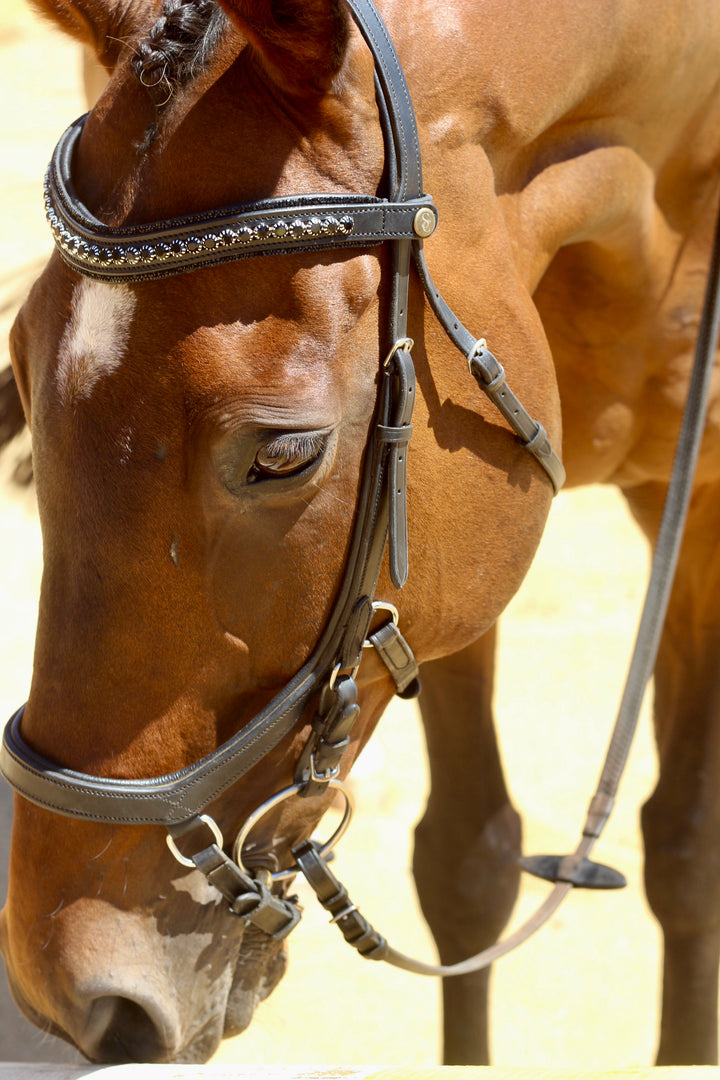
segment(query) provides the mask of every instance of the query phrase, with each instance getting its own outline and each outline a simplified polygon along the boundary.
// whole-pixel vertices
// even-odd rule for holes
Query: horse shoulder
[[[430,123],[430,162],[433,169],[436,138],[445,168],[457,162],[445,188],[450,192],[449,214],[472,235],[478,253],[488,237],[476,203],[495,199],[501,208],[514,267],[540,314],[552,351],[563,401],[563,443],[570,484],[610,479],[625,484],[667,477],[690,364],[708,261],[718,175],[715,153],[720,132],[720,104],[716,90],[718,12],[704,3],[691,13],[673,0],[648,6],[628,2],[601,9],[582,3],[552,21],[552,39],[545,26],[556,5],[538,5],[509,42],[514,20],[493,20],[478,12],[473,27],[484,29],[483,62],[476,80],[462,80],[463,89],[447,97],[448,107]],[[716,454],[709,447],[700,471],[714,476]],[[489,166],[493,182],[480,188],[476,179]],[[649,17],[658,28],[647,34]]]

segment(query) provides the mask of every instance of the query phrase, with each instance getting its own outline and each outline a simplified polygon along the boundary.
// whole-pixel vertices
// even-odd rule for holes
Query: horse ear
[[[66,33],[78,40],[94,52],[103,66],[109,71],[113,70],[127,39],[133,37],[136,30],[146,24],[157,7],[156,0],[76,0],[30,0],[33,7],[43,16],[50,18]]]
[[[265,69],[275,83],[290,92],[304,96],[326,92],[341,69],[345,55],[349,34],[350,20],[348,10],[343,0],[217,0],[259,54]]]

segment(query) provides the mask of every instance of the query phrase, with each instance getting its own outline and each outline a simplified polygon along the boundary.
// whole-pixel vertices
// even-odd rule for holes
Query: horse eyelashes
[[[327,442],[327,433],[288,433],[275,437],[258,450],[248,477],[250,482],[281,476],[286,477],[301,473],[318,461],[324,452]]]

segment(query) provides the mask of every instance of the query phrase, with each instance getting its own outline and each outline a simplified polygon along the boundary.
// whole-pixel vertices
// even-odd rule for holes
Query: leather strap
[[[437,222],[437,211],[428,195],[394,201],[367,196],[341,195],[316,195],[275,198],[137,227],[107,227],[80,202],[72,187],[71,168],[74,150],[87,117],[82,116],[60,137],[45,178],[46,214],[60,254],[67,264],[87,277],[108,282],[140,282],[184,273],[201,268],[255,256],[358,246],[369,247],[388,241],[415,238],[418,212],[422,212],[424,229]]]
[[[521,441],[525,449],[532,454],[551,479],[556,494],[565,483],[565,471],[560,460],[554,451],[543,426],[533,419],[507,384],[504,368],[481,340],[473,345],[468,361],[470,371],[480,388],[499,410]]]
[[[407,463],[412,427],[411,422],[415,397],[415,374],[410,352],[411,341],[400,337],[401,347],[394,347],[386,364],[385,378],[395,380],[394,392],[389,397],[394,403],[394,414],[391,423],[377,425],[375,437],[378,443],[386,449],[387,455],[389,504],[389,567],[392,583],[400,590],[408,579],[409,563],[407,520]]]
[[[328,781],[337,777],[341,757],[349,745],[351,731],[360,711],[357,702],[357,687],[352,676],[341,675],[323,691],[315,718],[312,725],[312,731],[298,760],[295,773],[295,782],[303,786],[299,794],[303,797],[312,797],[325,792]]]
[[[373,3],[368,0],[346,0],[355,18],[356,23],[374,58],[377,75],[387,107],[387,115],[390,125],[394,150],[397,183],[394,197],[402,201],[419,198],[423,193],[420,143],[413,106],[403,71],[393,43],[385,25]]]
[[[352,902],[345,888],[334,875],[312,841],[307,841],[293,849],[293,856],[323,907],[333,915],[331,921],[337,925],[347,942],[352,945],[364,957],[370,959],[385,959],[388,947],[386,941],[371,925]]]
[[[369,635],[369,642],[375,649],[395,680],[397,695],[405,699],[418,696],[420,692],[419,668],[413,652],[396,623],[390,621]]]
[[[565,483],[565,470],[559,457],[553,449],[541,424],[534,420],[508,386],[503,367],[486,346],[484,340],[475,338],[462,323],[446,302],[432,280],[425,257],[422,241],[416,239],[413,244],[416,267],[426,295],[433,311],[451,341],[466,358],[471,372],[481,390],[490,398],[520,439],[525,449],[531,453],[549,476],[556,494]]]
[[[364,958],[381,961],[418,975],[450,977],[468,974],[485,968],[526,940],[546,922],[573,888],[570,882],[558,883],[541,907],[516,931],[505,940],[464,961],[452,965],[430,964],[412,958],[393,948],[362,914],[311,841],[307,841],[293,849],[293,854],[299,867],[324,908],[332,914],[331,922],[336,924],[345,938]]]
[[[590,802],[582,835],[593,844],[599,837],[610,815],[636,730],[645,691],[654,669],[679,555],[707,413],[710,386],[720,333],[720,213],[719,209],[694,360],[676,453],[652,560],[650,576],[627,677],[597,788]],[[539,877],[550,878],[550,860],[558,860],[557,867],[567,868],[567,864],[561,856],[537,856],[525,861],[525,869]]]

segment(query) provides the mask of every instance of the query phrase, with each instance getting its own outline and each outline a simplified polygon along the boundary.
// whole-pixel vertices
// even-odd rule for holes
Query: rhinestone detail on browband
[[[251,248],[255,245],[279,244],[306,239],[310,240],[351,235],[356,225],[351,217],[330,215],[298,215],[287,219],[275,218],[260,221],[252,226],[226,227],[214,231],[211,225],[204,230],[198,229],[195,234],[147,244],[116,241],[108,236],[104,237],[102,245],[90,243],[81,236],[70,231],[55,210],[50,191],[50,182],[46,176],[44,194],[46,215],[56,243],[65,252],[75,260],[93,266],[124,265],[130,267],[173,262],[203,252],[221,251],[228,248]]]

